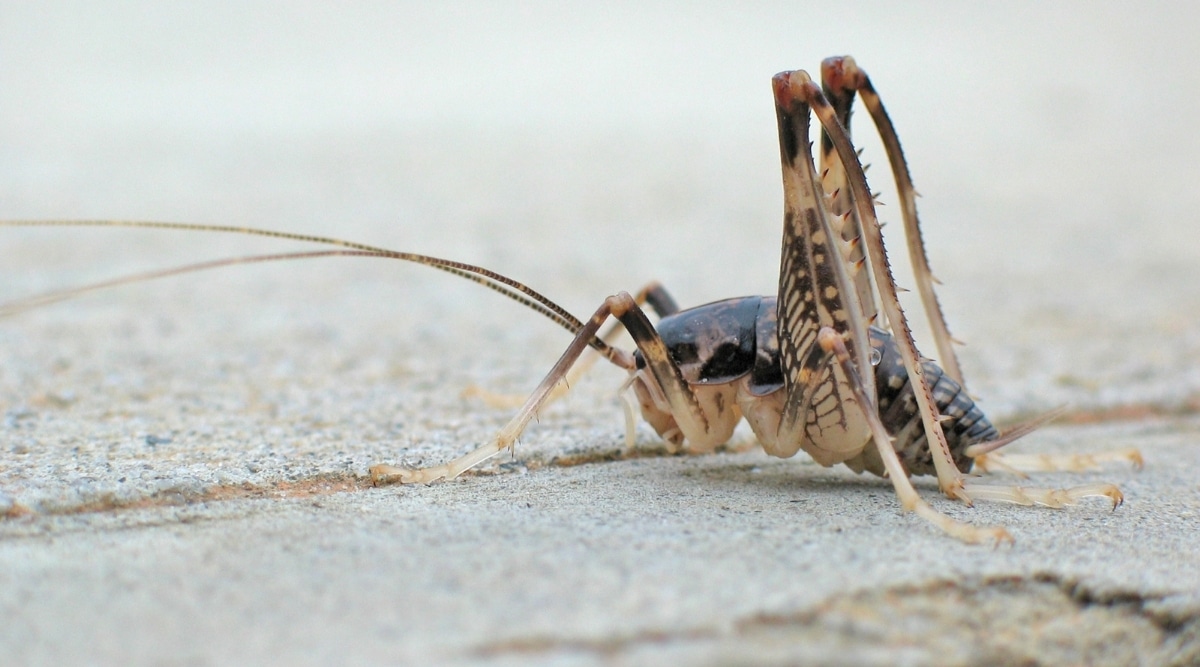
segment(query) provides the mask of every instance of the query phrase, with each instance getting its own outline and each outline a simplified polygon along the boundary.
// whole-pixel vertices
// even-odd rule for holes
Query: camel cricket
[[[333,245],[342,249],[234,258],[133,276],[41,296],[0,307],[0,313],[17,311],[101,287],[234,264],[331,255],[373,256],[416,262],[478,282],[548,317],[575,335],[561,357],[507,425],[489,442],[446,464],[416,469],[380,464],[369,469],[374,483],[430,483],[454,477],[510,447],[540,409],[561,394],[576,363],[589,347],[630,374],[621,396],[633,395],[642,415],[674,452],[707,453],[726,443],[744,417],[767,454],[787,458],[802,450],[823,466],[843,465],[889,478],[902,505],[954,537],[970,543],[1012,541],[1003,527],[978,527],[949,518],[922,499],[911,484],[910,475],[935,475],[942,493],[969,504],[978,499],[1061,507],[1091,496],[1108,498],[1116,508],[1124,498],[1112,484],[1092,484],[1063,489],[989,485],[964,476],[976,469],[1082,470],[1113,460],[1141,463],[1137,450],[1085,455],[1022,457],[994,452],[1053,417],[1054,413],[1001,435],[969,396],[938,301],[917,218],[914,187],[895,130],[869,78],[849,56],[824,60],[820,87],[803,71],[783,72],[772,79],[782,160],[784,218],[778,291],[775,295],[731,298],[681,311],[661,284],[652,283],[634,295],[624,292],[608,297],[585,323],[523,283],[474,265],[329,238],[224,226],[118,221],[6,221],[3,226],[117,226],[242,233]],[[919,354],[898,299],[870,189],[847,129],[854,97],[860,97],[883,140],[898,191],[908,249],[923,306],[931,325],[941,366]],[[622,350],[609,343],[617,326],[600,333],[610,316],[632,336],[636,350]],[[819,173],[811,158],[810,115],[820,123]],[[647,304],[659,319],[656,327],[642,309]]]

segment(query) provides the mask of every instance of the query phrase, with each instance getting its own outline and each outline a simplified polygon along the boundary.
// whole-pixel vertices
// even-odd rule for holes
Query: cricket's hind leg
[[[848,130],[852,104],[857,93],[872,119],[885,148],[896,186],[914,280],[929,322],[938,353],[939,366],[951,377],[965,388],[964,378],[954,348],[955,339],[950,334],[943,311],[934,291],[935,278],[932,272],[921,232],[916,203],[917,194],[896,130],[869,77],[850,56],[826,58],[822,63],[822,87],[844,128]],[[821,146],[821,166],[827,170],[832,186],[844,190],[845,173],[834,156],[834,145],[828,135],[823,135]],[[849,235],[857,224],[852,224],[845,232]],[[843,191],[841,198],[845,199],[849,194]],[[841,208],[847,208],[850,204],[842,203]]]
[[[1038,505],[1054,508],[1062,508],[1066,506],[1077,504],[1080,500],[1091,497],[1103,497],[1110,500],[1114,510],[1124,502],[1123,494],[1114,484],[1099,483],[1056,489],[1033,487],[988,485],[969,480],[966,484],[966,489],[973,499],[1014,503],[1027,506]]]
[[[1011,541],[1011,536],[1001,527],[980,528],[954,520],[928,505],[916,492],[891,443],[891,437],[887,432],[871,398],[867,395],[854,367],[840,335],[825,327],[820,334],[821,347],[842,365],[859,402],[867,408],[864,412],[872,429],[874,442],[887,474],[891,480],[904,508],[913,511],[951,535],[969,543],[992,541]],[[1022,505],[1039,505],[1056,508],[1073,505],[1086,498],[1097,497],[1108,498],[1114,509],[1124,502],[1123,494],[1115,485],[1104,483],[1089,484],[1060,489],[982,484],[972,479],[965,482],[965,489],[972,499],[1015,503]],[[993,451],[1037,426],[1036,422],[996,441],[981,444],[981,448]]]
[[[983,473],[1002,472],[1024,477],[1030,472],[1082,472],[1098,470],[1111,463],[1128,464],[1135,469],[1141,469],[1144,465],[1144,460],[1139,450],[1134,447],[1087,454],[1044,454],[994,453],[980,454],[974,457],[974,470]]]
[[[1142,468],[1143,460],[1139,451],[1133,448],[1088,454],[1002,454],[996,451],[1060,416],[1064,410],[1059,409],[1010,429],[998,439],[968,446],[964,453],[973,460],[972,471],[977,473],[1006,472],[1027,479],[1026,472],[1080,472],[1098,469],[1107,463],[1117,462],[1128,463],[1137,469]],[[1056,508],[1072,505],[1085,498],[1104,497],[1112,501],[1114,509],[1123,502],[1123,495],[1114,484],[1100,483],[1057,489],[1030,487],[1020,485],[1008,486],[990,485],[971,479],[965,486],[974,498],[1028,505],[1040,505]]]
[[[992,452],[972,454],[969,447],[966,454],[974,459],[973,471],[980,473],[1004,472],[1028,479],[1027,472],[1081,472],[1099,469],[1108,463],[1127,463],[1140,470],[1144,462],[1139,450],[1133,448],[1088,454],[1003,454]],[[972,498],[1014,503],[1022,505],[1040,505],[1055,508],[1076,504],[1079,500],[1090,497],[1107,497],[1113,504],[1114,509],[1123,502],[1123,495],[1114,484],[1100,483],[1057,489],[1051,489],[1018,485],[1006,486],[984,484],[974,480],[968,480],[965,487]]]
[[[876,449],[886,472],[904,509],[913,512],[951,536],[968,543],[987,543],[1012,542],[1013,538],[1003,526],[979,527],[953,519],[929,505],[916,491],[893,446],[892,439],[879,416],[874,398],[868,395],[841,336],[831,329],[823,328],[819,335],[820,347],[832,358],[833,362],[841,365],[857,401],[862,408],[872,433],[872,444]]]

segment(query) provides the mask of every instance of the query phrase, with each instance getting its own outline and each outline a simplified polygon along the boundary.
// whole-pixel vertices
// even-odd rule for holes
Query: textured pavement
[[[615,369],[598,368],[527,431],[516,451],[451,484],[371,489],[364,475],[373,462],[441,463],[486,439],[512,414],[461,394],[472,384],[519,395],[536,385],[568,340],[564,331],[474,285],[417,266],[344,258],[236,268],[108,290],[0,321],[0,652],[17,664],[442,663],[665,664],[1193,664],[1200,659],[1200,310],[1197,137],[1180,113],[1198,103],[1190,14],[1097,12],[1072,3],[979,15],[930,5],[899,16],[861,7],[823,16],[790,6],[688,13],[680,9],[495,12],[470,5],[441,10],[368,6],[338,14],[314,4],[287,16],[230,3],[198,17],[147,7],[92,14],[91,5],[4,9],[0,31],[0,218],[125,218],[237,224],[329,235],[473,262],[526,281],[577,314],[590,313],[606,295],[659,279],[686,305],[775,289],[781,202],[769,75],[852,52],[882,92],[912,162],[931,259],[973,392],[996,422],[1011,423],[1066,403],[1068,416],[1013,446],[1022,453],[1141,449],[1147,466],[1036,478],[1045,487],[1113,481],[1128,501],[1114,512],[1098,501],[1059,511],[985,503],[969,509],[938,497],[932,479],[917,480],[923,496],[956,519],[1009,528],[1017,543],[995,549],[961,545],[900,510],[888,481],[751,451],[669,457],[646,425],[627,451]],[[134,272],[227,256],[302,249],[265,240],[162,232],[0,229],[0,301]],[[879,147],[865,141],[873,182],[892,203]]]

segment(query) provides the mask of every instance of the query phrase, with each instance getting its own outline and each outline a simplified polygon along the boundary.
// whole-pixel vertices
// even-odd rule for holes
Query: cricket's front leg
[[[469,469],[512,446],[529,422],[548,401],[552,399],[554,390],[566,377],[569,371],[615,308],[624,308],[623,301],[618,297],[609,297],[579,331],[548,374],[526,400],[517,413],[491,441],[445,464],[416,469],[383,464],[372,466],[369,471],[373,484],[404,483],[430,483],[444,479],[452,479]],[[635,367],[632,358],[626,353],[613,350],[614,362],[631,370]]]
[[[617,318],[633,338],[642,355],[647,371],[652,375],[671,418],[684,438],[692,442],[706,442],[721,435],[717,431],[727,425],[724,421],[710,418],[701,402],[687,384],[664,343],[633,296],[623,292],[608,298],[580,330],[551,370],[510,421],[491,441],[446,464],[416,469],[387,465],[371,466],[370,473],[373,483],[429,483],[444,479],[452,479],[463,472],[512,446],[529,422],[551,397],[554,389],[565,377],[609,316]],[[613,350],[611,361],[631,372],[638,371],[632,354]]]
[[[655,281],[646,285],[634,295],[634,301],[640,306],[649,304],[659,319],[679,311],[679,307],[673,298],[661,284]],[[580,359],[571,369],[563,381],[557,384],[543,404],[543,408],[566,395],[594,365],[599,358],[599,354],[591,350],[583,353]],[[524,395],[495,392],[481,386],[473,384],[466,387],[460,395],[464,398],[478,398],[490,408],[517,409],[527,400]],[[608,329],[599,335],[600,340],[610,346],[614,344],[621,331],[620,323],[613,323]]]

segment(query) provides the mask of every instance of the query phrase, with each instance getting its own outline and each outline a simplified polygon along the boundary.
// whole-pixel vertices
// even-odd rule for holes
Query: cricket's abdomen
[[[872,345],[879,354],[880,361],[875,368],[877,400],[880,416],[889,433],[895,438],[894,446],[905,468],[911,475],[936,474],[925,433],[906,368],[891,335],[883,330],[872,327],[870,331]],[[964,453],[970,445],[999,437],[998,431],[964,389],[935,363],[928,361],[923,364],[923,372],[939,412],[944,418],[942,425],[955,465],[963,472],[969,471],[974,461]]]

